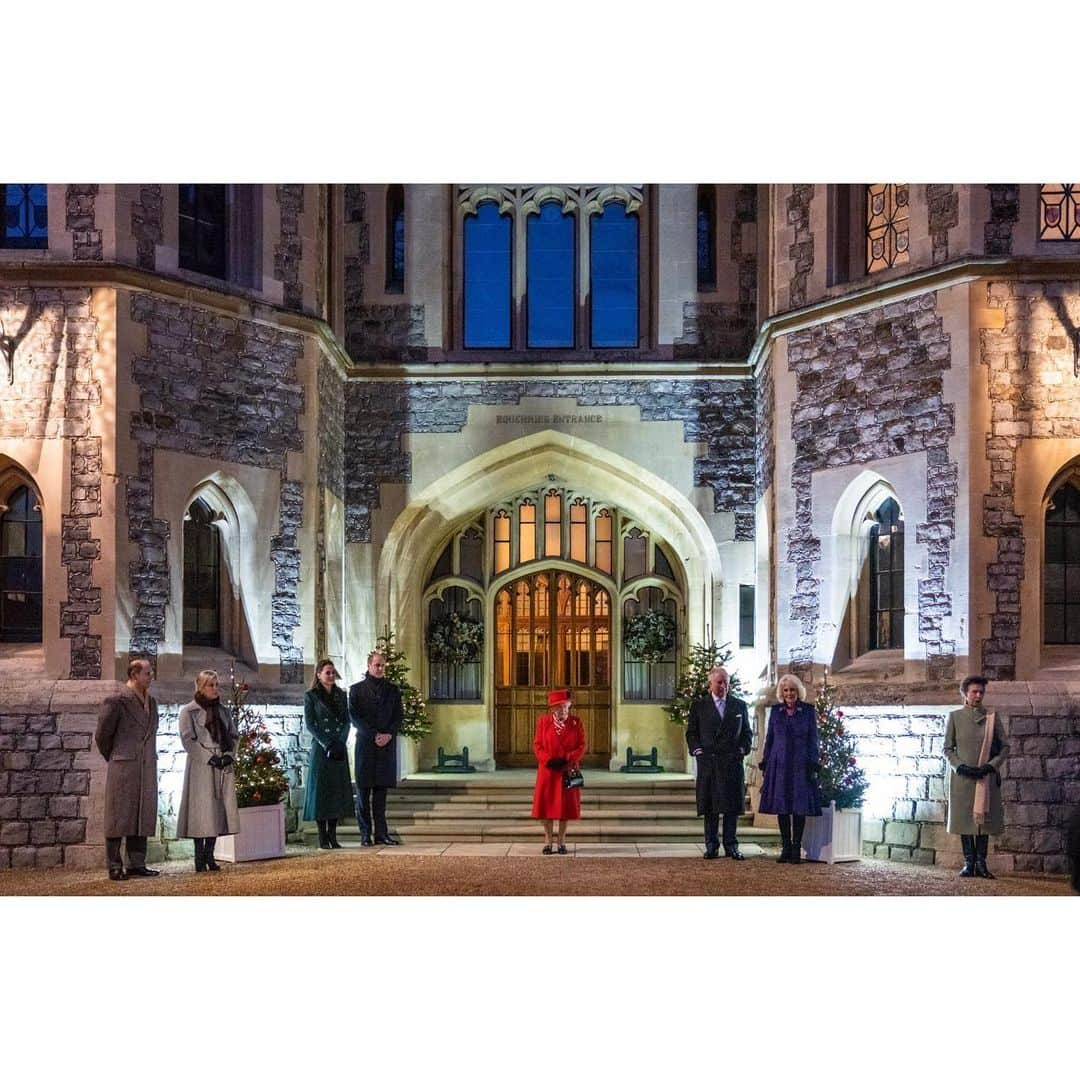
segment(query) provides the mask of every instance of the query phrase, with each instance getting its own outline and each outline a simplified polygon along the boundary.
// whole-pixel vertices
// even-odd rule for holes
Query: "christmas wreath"
[[[662,661],[672,648],[675,642],[675,621],[662,610],[655,608],[630,617],[626,622],[624,628],[624,644],[630,659],[637,662],[654,663]]]
[[[456,664],[475,662],[480,659],[484,636],[483,624],[474,620],[462,617],[456,613],[452,613],[433,622],[429,627],[427,641],[430,659],[434,662]]]

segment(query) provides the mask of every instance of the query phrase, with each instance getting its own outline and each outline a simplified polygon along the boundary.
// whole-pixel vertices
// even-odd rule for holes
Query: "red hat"
[[[572,697],[571,692],[566,689],[562,689],[549,692],[548,697],[548,704],[552,706],[571,701]]]

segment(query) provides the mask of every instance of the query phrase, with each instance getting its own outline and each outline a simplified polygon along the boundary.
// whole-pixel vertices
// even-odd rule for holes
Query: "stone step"
[[[527,822],[485,822],[479,827],[474,823],[431,823],[415,825],[394,825],[392,831],[406,846],[411,842],[536,842],[543,835],[540,823],[531,819]],[[678,826],[623,822],[605,823],[584,818],[570,823],[569,830],[576,842],[655,843],[674,843],[701,844],[703,840],[701,822],[697,821]],[[737,834],[741,842],[753,842],[769,846],[779,843],[779,835],[777,831],[740,824]],[[347,843],[359,842],[357,826],[339,825],[337,837]],[[315,844],[315,832],[305,833],[305,842]]]
[[[438,806],[426,808],[387,806],[387,820],[395,821],[448,819],[471,820],[514,819],[531,817],[531,802],[517,806],[501,806],[497,809],[481,807],[455,807]],[[691,803],[688,807],[663,808],[617,807],[613,808],[593,807],[583,809],[583,814],[607,820],[617,820],[621,818],[637,820],[654,820],[661,819],[680,820],[697,817],[695,807]]]

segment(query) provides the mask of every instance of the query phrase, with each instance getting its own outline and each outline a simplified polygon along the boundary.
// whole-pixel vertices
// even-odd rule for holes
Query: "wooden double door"
[[[569,570],[547,570],[513,580],[498,591],[495,601],[495,762],[500,767],[534,767],[536,762],[532,747],[538,717],[547,710],[547,695],[552,689],[571,689],[575,712],[584,724],[587,742],[584,766],[607,768],[611,754],[611,696],[612,674],[611,624],[612,601],[609,592],[595,581]]]

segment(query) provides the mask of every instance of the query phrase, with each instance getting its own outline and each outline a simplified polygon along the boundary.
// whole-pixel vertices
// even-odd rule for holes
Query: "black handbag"
[[[563,785],[564,789],[572,789],[584,787],[584,778],[582,772],[576,768],[571,767],[564,772],[563,777]]]

